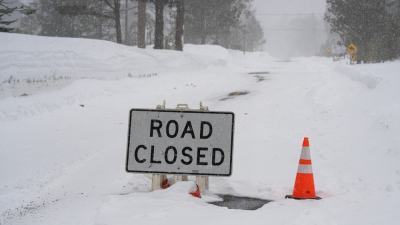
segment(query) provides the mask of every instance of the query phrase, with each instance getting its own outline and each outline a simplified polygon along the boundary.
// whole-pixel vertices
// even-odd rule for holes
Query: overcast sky
[[[286,13],[312,13],[312,12],[316,13],[325,11],[326,0],[254,0],[253,4],[257,9],[258,13],[274,13],[276,14],[281,13],[285,14]]]
[[[257,17],[261,22],[264,29],[272,28],[273,29],[279,27],[274,27],[275,23],[285,18],[289,19],[293,19],[297,17],[296,15],[260,15],[263,14],[307,14],[314,13],[319,18],[323,18],[323,15],[317,13],[324,13],[326,5],[326,0],[254,0],[253,5],[256,10]],[[282,26],[285,24],[281,24]]]
[[[323,24],[323,18],[326,6],[326,0],[254,0],[252,4],[256,11],[257,17],[261,23],[262,27],[264,28],[264,32],[267,43],[264,50],[269,51],[272,55],[276,55],[277,49],[273,49],[277,46],[284,44],[285,36],[290,35],[290,31],[274,30],[272,29],[290,29],[289,24],[290,20],[294,20],[305,17],[301,15],[280,15],[283,14],[314,14],[321,23],[319,29],[324,29]],[[319,42],[323,42],[324,38],[322,32],[318,38]],[[263,14],[275,14],[273,15],[261,15]]]

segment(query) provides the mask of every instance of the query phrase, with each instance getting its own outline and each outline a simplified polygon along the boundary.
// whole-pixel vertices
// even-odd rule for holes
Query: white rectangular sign
[[[338,45],[332,45],[332,54],[336,54],[334,55],[338,54],[336,55],[342,54],[346,52],[346,47]]]
[[[232,172],[232,162],[234,131],[234,113],[227,112],[192,111],[170,110],[131,109],[128,136],[128,141],[126,167],[126,172],[147,173],[156,173],[198,175],[223,176],[230,176]]]

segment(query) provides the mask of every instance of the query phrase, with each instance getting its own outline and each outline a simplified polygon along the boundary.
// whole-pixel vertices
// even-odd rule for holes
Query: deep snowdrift
[[[400,113],[400,62],[352,66],[322,58],[300,58],[287,62],[272,59],[266,53],[250,53],[245,55],[236,51],[229,51],[217,46],[185,46],[185,52],[144,50],[102,41],[60,38],[50,38],[11,34],[0,34],[0,206],[1,224],[241,224],[397,224],[400,219]],[[187,194],[193,187],[193,182],[183,182],[163,191],[149,192],[151,178],[147,175],[125,173],[124,169],[129,108],[154,108],[163,101],[167,100],[167,108],[173,108],[178,103],[188,103],[191,108],[198,108],[199,101],[216,111],[234,111],[236,116],[233,176],[229,178],[211,177],[209,194],[200,200]],[[293,188],[302,141],[307,135],[310,139],[311,151],[317,194],[324,199],[318,201],[296,201],[284,198]],[[271,199],[275,201],[255,211],[230,210],[205,203],[216,199],[215,193]],[[248,90],[249,94],[222,101],[230,92]],[[247,73],[268,71],[263,80]],[[43,82],[26,83],[34,78]],[[24,85],[12,82],[19,79]]]
[[[20,90],[13,89],[23,89],[28,95],[43,89],[50,89],[56,84],[69,84],[71,79],[88,78],[105,79],[112,80],[129,77],[145,77],[157,75],[157,71],[170,72],[178,72],[192,71],[206,68],[210,66],[225,66],[231,57],[227,50],[217,46],[205,46],[201,48],[191,45],[185,45],[185,53],[167,50],[157,51],[150,48],[144,50],[133,47],[129,47],[105,41],[84,39],[43,37],[11,34],[0,34],[0,81],[2,93],[0,99],[11,95],[18,96],[22,94]]]

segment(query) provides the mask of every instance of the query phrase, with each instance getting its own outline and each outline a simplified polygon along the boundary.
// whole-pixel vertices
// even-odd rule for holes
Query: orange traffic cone
[[[195,197],[200,198],[201,198],[200,190],[199,189],[198,184],[195,191],[188,193]]]
[[[322,198],[316,196],[315,191],[313,174],[312,167],[311,157],[309,145],[309,141],[307,137],[305,137],[303,143],[297,174],[294,187],[293,194],[291,195],[286,195],[285,198],[291,198],[299,200],[306,199],[314,199],[318,200]]]

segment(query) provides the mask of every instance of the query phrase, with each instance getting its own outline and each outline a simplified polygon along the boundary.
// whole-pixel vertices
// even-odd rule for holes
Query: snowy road
[[[0,99],[0,224],[117,224],[266,224],[355,224],[397,224],[400,219],[398,212],[400,208],[400,117],[399,62],[381,64],[348,66],[320,58],[300,58],[287,62],[276,60],[263,53],[243,54],[216,47],[188,46],[186,56],[173,52],[148,50],[151,60],[145,62],[146,74],[157,73],[157,76],[127,78],[125,74],[117,79],[75,79],[63,88],[54,90],[40,90],[26,97],[9,97]],[[162,191],[150,192],[150,176],[125,173],[125,162],[129,108],[154,108],[165,100],[169,109],[180,103],[188,103],[190,108],[198,108],[200,100],[213,111],[234,111],[236,116],[233,176],[228,178],[211,177],[209,195],[199,200],[187,194],[192,182],[182,182]],[[294,201],[283,197],[292,192],[303,137],[309,137],[317,195],[324,199],[318,201]],[[275,201],[255,211],[230,210],[205,203],[215,199],[215,193],[271,199]],[[139,49],[126,48],[125,59],[121,54],[121,65],[130,60],[126,55],[143,54]],[[222,101],[229,93],[248,90],[249,94]],[[268,71],[261,82],[248,72]],[[79,73],[80,64],[59,73],[77,70],[77,78],[85,78],[84,73]],[[92,55],[95,69],[103,60]],[[113,69],[110,73],[128,74],[126,70]],[[167,58],[169,54],[177,59],[175,63]],[[117,51],[110,48],[109,55]],[[67,44],[71,40],[61,39]],[[9,79],[4,75],[1,80]]]

